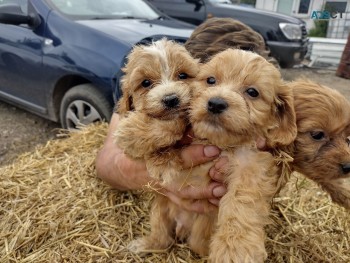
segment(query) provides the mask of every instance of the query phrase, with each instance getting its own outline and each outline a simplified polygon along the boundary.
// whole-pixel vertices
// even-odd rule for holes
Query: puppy
[[[298,132],[297,138],[291,146],[290,153],[294,158],[292,165],[292,169],[304,175],[318,183],[323,189],[329,193],[333,201],[350,210],[350,181],[345,178],[350,177],[350,103],[346,98],[337,91],[306,80],[298,80],[289,84],[293,90],[294,98],[294,105],[296,113]]]
[[[202,67],[196,81],[192,83],[193,94],[189,114],[194,133],[198,139],[193,143],[216,144],[230,160],[231,168],[228,174],[228,193],[222,198],[219,211],[214,211],[203,215],[187,211],[161,196],[157,197],[151,213],[151,234],[131,243],[129,247],[134,253],[149,249],[158,249],[168,247],[175,237],[187,241],[192,250],[203,256],[209,255],[210,260],[214,262],[262,262],[266,257],[264,245],[264,227],[268,221],[270,201],[278,189],[279,182],[278,169],[273,155],[267,152],[261,152],[256,149],[254,142],[257,137],[264,137],[268,146],[275,147],[289,144],[294,140],[296,133],[295,117],[291,90],[283,84],[278,70],[259,55],[239,50],[227,50],[217,55]],[[179,188],[189,185],[199,187],[207,185],[210,180],[208,172],[213,163],[208,163],[185,170],[169,161],[168,167],[164,167],[159,177],[163,182]],[[158,165],[156,159],[147,157],[146,160],[150,171],[154,171]]]
[[[115,134],[115,142],[131,158],[145,160],[150,175],[164,184],[170,183],[182,168],[181,160],[177,143],[182,137],[188,124],[187,113],[191,96],[190,83],[197,74],[199,69],[198,61],[192,58],[184,47],[174,42],[163,39],[148,46],[136,46],[128,57],[128,62],[124,69],[125,74],[122,80],[122,89],[123,95],[117,106],[121,119]],[[151,213],[151,226],[152,232],[150,236],[136,240],[129,245],[129,249],[134,252],[139,252],[149,249],[159,249],[167,247],[173,242],[172,228],[173,222],[167,206],[169,202],[167,197],[157,194],[153,202]]]
[[[293,98],[291,89],[283,83],[279,71],[262,57],[253,53],[240,50],[228,49],[217,54],[208,62],[202,66],[194,86],[193,97],[190,108],[190,120],[195,136],[200,143],[217,145],[223,150],[222,155],[228,156],[230,167],[227,175],[228,193],[221,199],[218,213],[206,215],[186,216],[181,218],[193,218],[188,222],[182,222],[182,228],[189,229],[188,238],[188,243],[193,250],[202,255],[206,255],[209,249],[209,258],[211,262],[262,262],[266,259],[264,226],[268,223],[270,203],[274,195],[279,189],[279,168],[275,160],[275,156],[268,152],[259,151],[255,145],[256,138],[261,137],[266,138],[266,143],[268,147],[277,149],[290,143],[295,139],[296,133],[295,113],[293,106]],[[196,185],[202,185],[208,182],[207,176],[210,165],[206,164],[184,172],[191,175],[186,178],[187,184]]]
[[[200,62],[206,62],[214,55],[229,48],[240,49],[254,52],[262,56],[277,67],[279,67],[278,62],[273,57],[269,56],[269,51],[262,36],[251,28],[237,20],[230,18],[215,18],[217,17],[208,19],[195,29],[185,44],[186,49],[190,52],[193,57],[200,59]]]
[[[333,201],[350,210],[349,182],[346,178],[349,174],[348,169],[350,161],[348,139],[349,134],[347,130],[350,123],[347,116],[349,102],[338,92],[308,81],[298,81],[291,84],[295,98],[294,104],[297,117],[298,134],[295,142],[290,145],[289,149],[283,149],[296,158],[290,167],[295,170],[318,183],[323,189],[329,193]],[[276,61],[271,61],[259,34],[251,30],[245,25],[232,19],[220,18],[211,18],[196,28],[185,45],[193,57],[198,58],[202,61],[208,60],[214,55],[229,48],[247,49],[263,56],[276,65]],[[341,120],[336,124],[335,119]]]

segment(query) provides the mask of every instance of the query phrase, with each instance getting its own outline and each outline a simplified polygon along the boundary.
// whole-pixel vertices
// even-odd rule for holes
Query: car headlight
[[[291,40],[298,40],[302,38],[302,33],[300,25],[288,23],[281,23],[279,24],[280,28],[286,37]]]

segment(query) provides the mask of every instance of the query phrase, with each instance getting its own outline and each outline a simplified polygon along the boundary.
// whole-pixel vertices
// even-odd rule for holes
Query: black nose
[[[162,103],[168,108],[175,108],[179,106],[180,102],[180,101],[176,94],[171,94],[166,96],[162,99]]]
[[[207,108],[209,112],[210,112],[214,114],[219,114],[226,110],[228,107],[228,105],[226,101],[221,98],[211,98],[208,102]]]
[[[350,163],[343,163],[345,164],[341,164],[341,168],[343,173],[346,174],[350,172]]]

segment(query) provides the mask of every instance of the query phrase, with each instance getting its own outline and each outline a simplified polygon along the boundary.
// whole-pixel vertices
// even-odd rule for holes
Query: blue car
[[[113,110],[114,103],[120,96],[119,80],[126,57],[135,44],[145,44],[164,37],[184,43],[195,27],[171,18],[161,13],[143,0],[0,0],[0,99],[9,103],[56,122],[60,122],[64,128],[75,128],[81,124],[87,124],[102,120],[109,121]]]

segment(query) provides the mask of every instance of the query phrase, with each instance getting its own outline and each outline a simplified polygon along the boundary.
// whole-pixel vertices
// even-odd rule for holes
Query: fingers
[[[228,172],[227,172],[229,168],[229,161],[227,156],[223,156],[214,161],[214,165],[210,168],[209,173],[209,175],[211,178],[213,180],[220,183],[224,183]]]
[[[209,145],[194,144],[184,148],[181,152],[181,156],[183,161],[183,164],[184,168],[190,168],[197,165],[213,160],[218,157],[220,153],[220,149],[218,147],[210,145]]]
[[[168,187],[164,193],[170,200],[178,205],[183,208],[189,211],[193,211],[199,213],[206,213],[211,211],[219,205],[220,199],[226,192],[227,190],[225,186],[219,183],[215,182],[211,182],[208,186],[204,187],[196,187],[188,186],[181,189],[175,189],[172,187]]]
[[[195,200],[202,199],[219,198],[223,196],[226,192],[226,187],[223,185],[219,183],[215,182],[211,182],[208,186],[203,187],[199,187],[187,186],[180,189],[175,189],[172,187],[167,187],[167,191],[168,190],[172,192],[177,194],[176,195],[183,199],[197,199]]]

